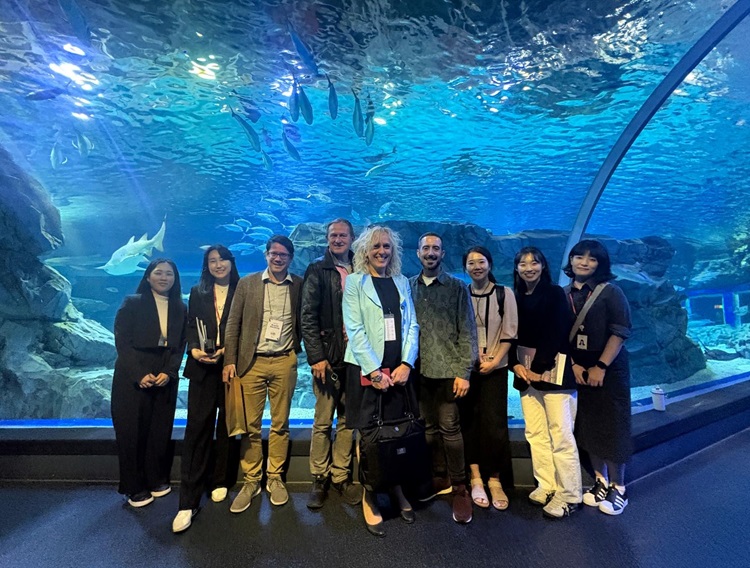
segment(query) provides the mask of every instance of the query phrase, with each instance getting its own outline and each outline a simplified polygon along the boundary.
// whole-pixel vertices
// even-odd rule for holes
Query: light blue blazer
[[[348,339],[344,362],[360,366],[363,374],[368,374],[379,368],[383,358],[385,337],[383,309],[370,275],[361,273],[353,273],[346,278],[343,300],[343,317]],[[400,298],[402,330],[401,360],[414,365],[418,354],[419,330],[408,279],[402,275],[393,276]]]

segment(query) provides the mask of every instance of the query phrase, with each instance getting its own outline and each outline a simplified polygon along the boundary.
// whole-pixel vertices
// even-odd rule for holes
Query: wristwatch
[[[600,360],[594,365],[597,367],[606,371],[609,367],[610,366],[606,364],[602,361]]]
[[[370,380],[373,383],[380,383],[382,379],[382,371],[381,373],[378,369],[377,374],[375,377],[371,377]]]

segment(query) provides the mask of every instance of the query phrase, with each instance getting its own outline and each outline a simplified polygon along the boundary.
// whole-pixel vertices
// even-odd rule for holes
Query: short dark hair
[[[465,252],[462,259],[462,264],[465,272],[466,270],[466,264],[468,257],[471,253],[476,253],[480,254],[486,258],[488,262],[489,266],[489,271],[488,278],[490,282],[496,283],[496,278],[492,272],[494,264],[492,256],[489,250],[482,246],[473,246]]]
[[[231,262],[229,287],[234,287],[240,278],[236,265],[235,257],[229,249],[223,245],[219,244],[209,246],[205,251],[203,258],[201,275],[199,281],[199,289],[203,292],[211,291],[216,279],[210,272],[208,265],[208,260],[209,254],[213,251],[217,251],[222,260],[227,260]]]
[[[144,273],[136,291],[137,294],[151,293],[151,286],[147,279],[159,264],[166,263],[170,265],[173,270],[175,278],[172,288],[170,289],[168,297],[170,301],[182,301],[180,277],[177,267],[173,260],[165,258],[158,258],[151,261],[147,267]]]
[[[285,247],[289,253],[292,258],[294,255],[294,246],[292,241],[287,237],[283,235],[272,235],[268,240],[266,244],[266,252],[268,252],[273,244],[276,243],[281,245]]]
[[[434,232],[426,232],[419,237],[418,242],[418,247],[422,246],[421,245],[422,240],[426,238],[427,237],[435,237],[441,240],[441,249],[443,240],[442,236]]]
[[[609,254],[606,248],[600,241],[591,239],[584,239],[574,245],[568,255],[568,262],[562,271],[569,277],[574,278],[571,261],[574,256],[580,256],[587,253],[598,261],[597,269],[589,280],[596,284],[612,280],[616,278],[611,269],[611,262]]]
[[[354,229],[352,224],[349,220],[342,218],[337,218],[328,222],[325,226],[326,238],[330,228],[333,224],[346,224],[350,232],[350,236],[354,239],[355,235]]]
[[[530,255],[538,262],[542,264],[543,268],[540,277],[540,284],[551,284],[552,280],[548,262],[541,250],[536,247],[530,246],[522,248],[515,256],[514,261],[513,283],[515,292],[526,292],[525,282],[521,278],[517,270],[517,266],[525,256]]]

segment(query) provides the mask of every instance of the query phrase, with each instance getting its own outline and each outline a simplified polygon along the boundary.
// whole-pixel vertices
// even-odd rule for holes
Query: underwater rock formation
[[[665,238],[653,236],[638,239],[618,240],[603,236],[597,236],[607,247],[610,253],[617,284],[623,289],[631,305],[633,325],[633,334],[626,344],[631,355],[632,375],[632,386],[670,383],[687,378],[705,367],[705,359],[701,350],[686,334],[688,320],[686,311],[681,306],[682,296],[666,278],[675,250]],[[495,276],[501,284],[512,286],[513,260],[517,251],[526,246],[536,246],[542,250],[550,263],[553,279],[557,277],[556,267],[560,266],[568,236],[568,232],[549,230],[526,231],[510,235],[496,236],[476,225],[451,223],[391,221],[384,223],[399,233],[403,241],[403,274],[410,275],[418,273],[421,268],[416,255],[417,243],[420,235],[431,230],[442,235],[446,254],[443,265],[450,273],[462,273],[462,255],[470,246],[483,245],[493,254]],[[291,269],[301,275],[310,261],[323,253],[326,247],[324,225],[309,223],[298,225],[291,237],[300,252],[295,257]]]
[[[0,419],[28,418],[109,417],[109,393],[115,352],[113,335],[98,323],[84,318],[71,302],[71,285],[62,275],[39,260],[36,256],[57,249],[63,242],[60,214],[39,182],[24,172],[4,149],[0,147],[0,285]]]

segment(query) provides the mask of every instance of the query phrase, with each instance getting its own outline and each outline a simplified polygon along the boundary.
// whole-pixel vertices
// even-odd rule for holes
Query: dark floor
[[[452,523],[448,501],[437,501],[417,511],[418,523],[408,526],[396,517],[386,521],[387,537],[379,540],[365,532],[360,510],[344,505],[333,495],[319,514],[307,511],[304,485],[292,493],[290,503],[278,509],[272,508],[265,494],[241,515],[228,513],[229,500],[220,504],[207,502],[186,534],[171,534],[171,522],[177,507],[176,492],[141,510],[130,509],[111,486],[32,484],[0,484],[0,567],[87,567],[102,566],[287,567],[298,566],[391,568],[476,566],[529,567],[750,567],[750,523],[747,512],[750,508],[750,430],[746,430],[679,463],[630,485],[631,503],[621,517],[609,517],[589,508],[559,522],[542,519],[540,510],[526,503],[524,490],[511,495],[511,509],[501,512],[475,509],[475,518],[467,527]]]

